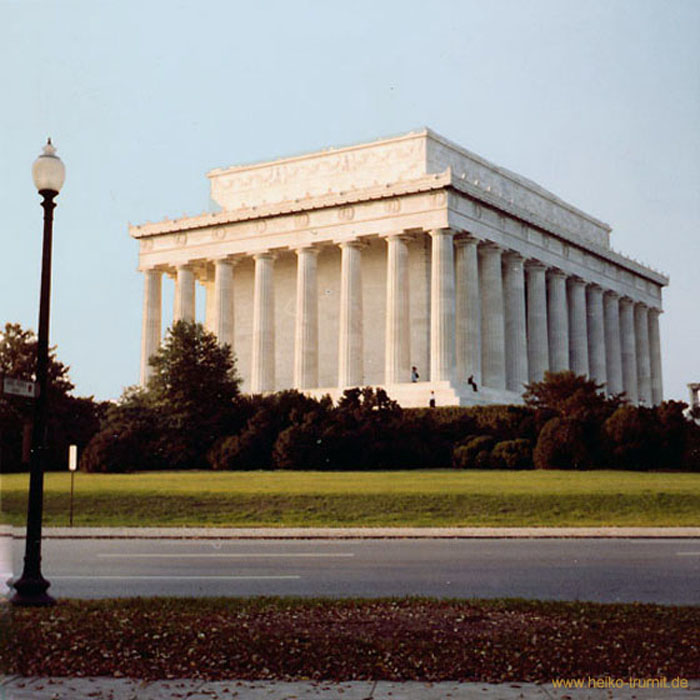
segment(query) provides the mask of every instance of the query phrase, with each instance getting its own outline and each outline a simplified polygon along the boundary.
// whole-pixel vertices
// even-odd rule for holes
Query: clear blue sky
[[[273,2],[197,1],[0,0],[0,150],[1,322],[14,321],[36,330],[39,287],[41,208],[31,180],[31,164],[50,134],[68,171],[56,210],[51,339],[70,368],[77,394],[110,399],[138,380],[142,291],[135,242],[128,236],[127,224],[202,212],[209,207],[206,172],[213,168],[398,134],[425,125],[491,160],[535,180],[564,199],[612,225],[613,247],[671,275],[671,284],[665,294],[662,333],[666,398],[686,398],[686,382],[700,380],[699,245],[700,193],[700,3],[693,0],[534,0],[496,1],[326,0]]]

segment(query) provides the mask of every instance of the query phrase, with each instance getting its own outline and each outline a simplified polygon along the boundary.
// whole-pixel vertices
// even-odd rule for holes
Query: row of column
[[[557,269],[549,269],[538,261],[525,260],[517,253],[504,251],[492,243],[479,243],[472,239],[457,239],[457,300],[458,380],[474,373],[487,387],[521,392],[525,382],[541,380],[546,370],[555,371],[571,370],[606,385],[608,394],[625,392],[631,402],[658,403],[662,400],[661,360],[659,330],[659,311]],[[474,289],[474,267],[478,267],[479,290]],[[477,324],[479,302],[481,323]],[[481,330],[480,342],[474,338]]]
[[[469,376],[489,388],[522,393],[524,383],[541,380],[545,370],[560,371],[570,369],[604,384],[611,395],[625,391],[631,402],[659,403],[662,397],[658,311],[556,269],[470,237],[455,237],[451,229],[430,230],[431,242],[430,380],[465,382]],[[387,237],[387,270],[385,348],[385,385],[410,381],[410,306],[407,237],[399,234]],[[341,242],[340,298],[338,346],[338,387],[362,385],[363,381],[362,242]],[[293,382],[296,389],[318,387],[318,327],[317,248],[307,247],[297,250],[296,303]],[[274,254],[267,252],[254,255],[255,266],[251,392],[274,390],[275,386]],[[207,327],[224,343],[233,344],[233,260],[216,260],[214,279],[207,288]],[[161,272],[145,271],[142,384],[148,379],[148,359],[160,344]],[[177,267],[174,320],[195,320],[195,275],[190,265]]]

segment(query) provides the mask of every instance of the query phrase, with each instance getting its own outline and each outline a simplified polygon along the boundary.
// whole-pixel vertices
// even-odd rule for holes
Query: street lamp
[[[50,583],[41,575],[41,552],[44,462],[47,447],[48,351],[51,271],[53,210],[56,206],[54,200],[62,187],[65,177],[65,169],[49,138],[41,154],[33,164],[32,172],[35,185],[43,200],[41,205],[44,211],[43,246],[36,372],[36,378],[38,394],[35,399],[30,464],[30,481],[23,576],[12,584],[16,591],[10,602],[16,605],[52,605],[56,601],[47,593]]]

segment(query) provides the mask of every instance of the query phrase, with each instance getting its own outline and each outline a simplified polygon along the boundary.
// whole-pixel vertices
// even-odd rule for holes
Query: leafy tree
[[[0,374],[5,374],[18,379],[30,381],[35,379],[38,340],[33,331],[23,329],[20,324],[6,323],[3,330],[0,334]],[[68,377],[69,368],[56,359],[56,346],[49,348],[48,383],[52,394],[65,396],[73,390],[74,386]]]
[[[236,372],[235,361],[229,345],[219,345],[215,335],[206,331],[200,323],[178,321],[168,332],[160,350],[148,360],[154,371],[148,383],[148,399],[161,416],[168,435],[170,467],[201,466],[207,452],[220,436],[236,431],[241,425],[236,401],[239,396],[240,379]]]
[[[66,469],[68,444],[76,444],[81,448],[88,443],[92,436],[98,429],[102,407],[90,397],[81,398],[70,395],[74,387],[68,376],[69,368],[57,359],[55,346],[49,349],[48,378],[48,448],[44,465],[46,469]],[[0,401],[0,471],[17,471],[23,468],[23,436],[30,428],[33,415],[33,400],[14,396],[1,396]],[[22,328],[20,324],[6,323],[0,334],[0,373],[23,380],[35,380],[37,347],[38,341],[33,331]]]
[[[570,371],[554,372],[545,371],[543,381],[527,384],[523,397],[525,404],[541,412],[546,412],[551,417],[572,418],[580,420],[595,419],[610,415],[621,403],[623,397],[606,398],[602,391],[604,385]]]

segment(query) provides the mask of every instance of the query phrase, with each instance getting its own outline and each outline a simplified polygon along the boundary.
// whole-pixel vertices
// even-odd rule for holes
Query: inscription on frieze
[[[300,213],[295,216],[294,221],[296,228],[302,228],[308,226],[309,222],[309,217],[308,213]]]
[[[384,204],[384,208],[387,213],[396,213],[400,212],[401,208],[401,203],[400,199],[396,198],[391,198],[393,199],[386,200]]]

